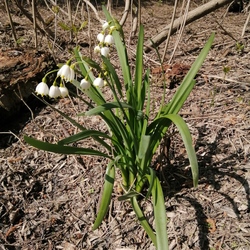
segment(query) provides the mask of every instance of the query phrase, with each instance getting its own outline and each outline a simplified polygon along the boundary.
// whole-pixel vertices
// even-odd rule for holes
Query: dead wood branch
[[[188,13],[187,19],[186,21],[186,25],[210,13],[227,4],[231,2],[233,0],[212,0],[205,4],[196,8]],[[161,44],[167,38],[168,34],[168,32],[171,26],[167,25],[161,32],[150,39],[146,44],[145,52],[149,52],[153,47],[151,46],[157,46]],[[182,17],[179,18],[175,20],[171,31],[171,35],[175,33],[181,25],[182,21]]]

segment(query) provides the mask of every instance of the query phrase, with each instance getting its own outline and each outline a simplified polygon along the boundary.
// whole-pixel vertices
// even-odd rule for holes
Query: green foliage
[[[57,153],[74,154],[86,154],[106,157],[109,161],[106,172],[104,186],[98,214],[92,229],[97,229],[105,217],[108,210],[112,194],[116,171],[120,171],[122,175],[124,194],[118,199],[130,201],[138,219],[157,249],[168,249],[167,224],[163,190],[156,173],[151,167],[152,158],[156,151],[163,137],[172,123],[178,128],[184,143],[190,163],[194,187],[198,185],[198,165],[189,129],[182,117],[178,113],[195,85],[194,78],[206,57],[214,38],[213,33],[169,103],[165,105],[164,94],[162,104],[157,113],[150,105],[150,93],[149,70],[144,70],[143,61],[144,28],[140,27],[136,54],[135,71],[133,72],[130,67],[122,29],[118,22],[103,8],[106,18],[110,25],[115,27],[112,33],[122,73],[122,79],[118,77],[114,67],[108,58],[102,57],[101,64],[81,55],[79,48],[74,49],[75,59],[81,76],[91,82],[91,87],[86,90],[81,89],[80,84],[76,79],[72,82],[76,87],[91,99],[92,103],[85,102],[89,107],[89,111],[78,115],[85,116],[99,115],[108,126],[109,134],[93,130],[88,130],[66,115],[58,111],[62,115],[78,128],[80,132],[64,139],[55,144],[44,142],[25,136],[25,141],[37,148]],[[143,191],[147,191],[146,198],[152,197],[155,220],[155,228],[149,225],[141,209],[138,199]],[[102,75],[113,95],[113,100],[108,103],[101,88],[93,86],[94,76],[91,69],[96,70]],[[101,152],[91,149],[69,146],[70,144],[92,137],[104,147],[107,153]],[[149,122],[148,117],[154,117],[153,121]],[[125,94],[121,89],[125,88]]]

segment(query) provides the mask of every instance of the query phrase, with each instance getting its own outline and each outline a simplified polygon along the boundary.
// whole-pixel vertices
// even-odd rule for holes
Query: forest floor
[[[162,160],[157,163],[158,173],[163,185],[168,223],[169,248],[179,250],[233,249],[250,250],[250,84],[250,23],[246,30],[245,37],[240,37],[247,17],[247,13],[228,13],[225,7],[186,26],[179,42],[172,60],[173,64],[190,66],[194,61],[212,32],[216,33],[212,48],[196,78],[196,86],[180,112],[190,128],[199,164],[199,188],[193,188],[189,165],[184,147],[176,129],[172,127],[168,135],[171,141],[167,160],[165,154],[161,155],[166,146],[163,141],[158,157]],[[56,141],[76,132],[75,128],[48,106],[36,107],[37,101],[29,104],[33,117],[27,107],[22,109],[21,120],[16,116],[10,124],[1,131],[0,168],[0,249],[21,249],[25,250],[42,249],[122,249],[126,250],[147,249],[155,249],[137,220],[129,203],[117,201],[120,194],[118,179],[109,211],[105,220],[97,230],[93,231],[92,226],[95,219],[107,162],[104,158],[96,158],[83,156],[59,155],[38,150],[26,144],[23,139],[24,134],[43,140]],[[155,35],[170,22],[173,6],[160,1],[145,1],[142,7],[142,23],[145,29],[146,40]],[[145,54],[145,65],[151,69],[152,93],[155,109],[159,107],[163,91],[163,81],[162,74],[158,74],[159,62],[155,50]],[[22,38],[20,46],[28,50],[34,43],[32,24],[20,13],[13,16],[18,36]],[[101,27],[92,14],[91,26],[80,32],[77,39],[83,54],[89,55],[95,43],[95,38]],[[53,55],[58,64],[66,62],[75,43],[69,41],[65,31],[58,29],[59,46],[55,46]],[[56,101],[52,105],[74,118],[87,107],[78,99],[73,97]],[[1,5],[0,39],[2,48],[14,48],[10,29],[3,29],[8,19]],[[88,128],[98,129],[102,130],[105,125],[98,117],[86,118],[80,117],[78,121]],[[174,49],[178,37],[176,33],[171,38],[165,59],[167,63]],[[137,37],[133,37],[128,46],[129,56],[133,65]],[[151,224],[153,222],[151,201],[141,201]],[[39,49],[51,51],[45,36],[38,35]],[[166,87],[168,101],[179,86],[178,78],[171,87]],[[112,14],[118,19],[122,16],[123,6],[113,7]],[[131,21],[129,17],[124,28],[127,44],[131,28]],[[39,9],[44,17],[52,15],[45,5]],[[199,1],[193,1],[191,9],[196,8]],[[161,44],[159,51],[162,56],[165,44]],[[95,142],[89,141],[88,146],[96,148]],[[99,5],[99,15],[103,16]],[[240,49],[237,43],[245,46]],[[230,69],[225,75],[225,69]],[[91,32],[92,38],[87,35]],[[181,8],[179,5],[178,16]]]

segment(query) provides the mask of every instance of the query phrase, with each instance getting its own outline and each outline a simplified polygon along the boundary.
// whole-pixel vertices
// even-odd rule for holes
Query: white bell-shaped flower
[[[112,35],[109,34],[105,37],[104,42],[105,44],[109,45],[113,45],[114,43],[114,39]]]
[[[67,81],[72,82],[73,79],[74,81],[75,73],[74,71],[69,65],[65,64],[59,69],[59,70],[57,74],[59,76],[63,79]]]
[[[102,43],[104,42],[104,36],[105,38],[104,34],[100,33],[97,35],[97,40]]]
[[[68,96],[69,94],[69,92],[66,86],[60,86],[59,88],[61,95],[59,96],[63,97],[63,98]]]
[[[52,85],[49,90],[49,95],[50,97],[55,99],[61,96],[61,94],[60,90],[58,86]]]
[[[101,49],[101,55],[105,56],[103,57],[108,57],[109,55],[109,48],[108,47],[104,47],[102,48]]]
[[[104,80],[102,78],[98,77],[93,81],[93,85],[97,87],[101,87],[100,88],[104,86]]]
[[[39,95],[44,96],[49,95],[49,88],[47,84],[46,83],[42,81],[43,82],[41,82],[36,86],[36,90],[34,91]]]
[[[94,52],[95,54],[96,52],[96,54],[101,52],[101,49],[99,45],[97,45],[96,47],[95,45]]]
[[[109,23],[106,21],[105,21],[102,26],[102,29],[105,30],[109,27]]]
[[[80,83],[80,87],[83,89],[89,89],[91,85],[90,82],[85,79],[82,79]]]

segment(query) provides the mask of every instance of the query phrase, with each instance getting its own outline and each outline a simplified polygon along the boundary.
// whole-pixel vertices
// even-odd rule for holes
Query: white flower
[[[112,35],[109,34],[105,37],[104,42],[104,43],[110,45],[114,44],[114,39]]]
[[[109,27],[109,23],[105,21],[102,26],[102,29],[105,30]]]
[[[100,77],[96,78],[93,82],[93,85],[97,87],[103,87],[104,85],[104,80],[101,78]]]
[[[101,49],[99,45],[97,45],[96,47],[95,45],[94,52],[95,53],[100,53]]]
[[[104,34],[100,33],[97,35],[97,40],[102,43],[103,41],[104,43]]]
[[[48,85],[44,82],[43,81],[39,83],[36,87],[36,88],[35,92],[40,95],[42,96],[47,95],[49,94],[49,90]]]
[[[109,55],[109,48],[108,47],[104,47],[102,48],[101,49],[101,55],[105,56],[103,57],[108,57]]]
[[[59,89],[61,94],[59,95],[64,98],[65,97],[69,95],[69,93],[68,89],[64,86],[60,86]]]
[[[90,82],[85,79],[82,79],[80,83],[80,87],[83,89],[89,89],[91,85]]]
[[[65,64],[59,69],[59,70],[57,74],[59,76],[63,79],[65,79],[67,81],[71,82],[73,79],[74,81],[75,73],[74,71],[69,65]]]
[[[59,87],[57,86],[52,85],[49,90],[49,95],[51,98],[55,98],[55,99],[61,96],[61,93]]]

